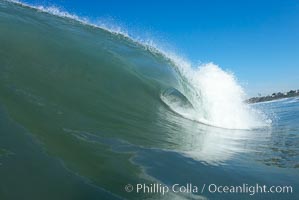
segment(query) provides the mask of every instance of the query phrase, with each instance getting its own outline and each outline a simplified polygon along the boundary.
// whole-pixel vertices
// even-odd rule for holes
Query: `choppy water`
[[[293,194],[255,194],[254,199],[298,199],[299,173],[299,101],[295,98],[253,105],[244,104],[245,94],[233,75],[222,70],[214,64],[208,64],[195,68],[180,58],[133,40],[126,36],[80,22],[54,9],[36,9],[21,5],[0,0],[0,199],[169,199],[251,199],[249,194],[212,194],[208,192],[201,194],[178,194],[170,193],[166,195],[129,193],[124,190],[125,184],[156,183],[171,185],[177,183],[184,185],[188,183],[200,185],[213,183],[221,185],[263,184],[270,185],[293,185]]]

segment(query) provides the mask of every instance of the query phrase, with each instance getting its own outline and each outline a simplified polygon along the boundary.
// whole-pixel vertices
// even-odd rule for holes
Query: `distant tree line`
[[[268,101],[279,99],[292,97],[299,96],[299,90],[291,90],[288,92],[283,93],[281,92],[271,94],[273,95],[264,96],[254,97],[247,100],[245,101],[248,103],[254,103]]]

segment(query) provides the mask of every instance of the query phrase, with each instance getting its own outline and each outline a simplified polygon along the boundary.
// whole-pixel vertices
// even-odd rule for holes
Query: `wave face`
[[[133,39],[116,31],[112,31],[90,24],[73,15],[61,12],[53,8],[33,8],[22,4],[0,1],[0,100],[12,118],[42,142],[48,152],[62,159],[68,168],[87,178],[92,182],[113,193],[128,198],[130,194],[118,189],[126,184],[140,181],[141,170],[130,159],[135,151],[147,152],[142,149],[147,147],[181,151],[195,159],[218,163],[230,158],[234,155],[229,148],[226,152],[224,149],[234,146],[234,151],[240,148],[235,146],[239,138],[232,134],[227,146],[227,138],[222,138],[221,134],[230,135],[230,130],[214,131],[213,126],[229,129],[253,129],[270,125],[262,113],[244,103],[245,93],[234,76],[211,63],[195,67],[185,60],[173,54]],[[221,152],[209,150],[215,145],[223,147]],[[207,134],[205,141],[202,136],[196,138],[201,134]],[[242,137],[247,139],[246,132],[242,132]],[[216,141],[213,134],[221,138]],[[204,154],[198,155],[198,151],[204,151]],[[115,166],[123,166],[122,170]],[[209,137],[209,132],[214,132]],[[219,143],[224,140],[225,144]]]
[[[186,118],[206,124],[223,128],[234,129],[248,129],[257,128],[269,125],[272,122],[266,118],[263,114],[247,105],[244,102],[246,96],[242,88],[237,82],[233,74],[224,71],[216,65],[212,63],[205,64],[194,68],[190,63],[175,55],[151,45],[132,39],[128,35],[116,30],[109,30],[103,27],[91,24],[75,15],[60,11],[54,7],[45,8],[40,6],[30,8],[53,15],[53,16],[42,15],[24,22],[24,26],[29,27],[34,31],[31,35],[27,33],[28,42],[22,41],[20,42],[29,47],[36,44],[43,46],[48,45],[48,49],[44,49],[38,56],[41,63],[49,61],[41,59],[44,57],[53,56],[52,63],[53,67],[59,67],[62,61],[64,65],[76,67],[88,71],[88,63],[94,62],[93,67],[101,65],[98,70],[104,71],[99,74],[99,78],[107,82],[111,82],[111,88],[107,87],[101,89],[107,93],[112,89],[115,89],[113,85],[119,85],[123,82],[131,82],[135,79],[139,79],[142,83],[143,87],[137,87],[134,84],[122,89],[135,94],[124,94],[120,97],[121,93],[112,91],[109,95],[120,100],[115,104],[119,105],[126,101],[133,102],[137,100],[130,99],[139,93],[144,93],[144,88],[153,88],[152,95],[156,95],[160,92],[161,99],[175,112]],[[163,89],[176,88],[192,105],[192,109],[186,109],[177,104],[173,104],[163,94]],[[57,52],[63,53],[70,58],[69,61],[56,56]],[[16,40],[24,36],[20,34],[12,38],[6,39],[6,44],[11,40]],[[38,50],[33,47],[34,52],[28,52],[26,56],[32,57]],[[43,34],[43,37],[35,38],[43,41],[35,41],[34,34]],[[104,80],[111,75],[112,80]],[[50,21],[46,22],[46,17],[50,17]],[[74,61],[80,59],[80,61],[74,65]],[[148,99],[145,93],[142,98]],[[26,7],[26,5],[16,2],[18,4]],[[49,50],[55,53],[51,56]],[[68,76],[75,72],[70,71]],[[159,101],[154,96],[154,101]],[[58,31],[49,30],[53,28]],[[76,58],[71,58],[74,56],[79,56]],[[98,86],[98,90],[102,86]]]

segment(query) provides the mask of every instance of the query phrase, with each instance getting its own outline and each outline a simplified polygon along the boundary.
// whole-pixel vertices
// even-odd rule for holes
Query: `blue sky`
[[[185,57],[195,63],[202,62],[214,62],[224,69],[234,72],[240,82],[250,96],[254,96],[258,93],[266,94],[279,91],[287,91],[291,89],[299,89],[299,0],[265,1],[261,0],[227,1],[204,0],[164,1],[129,0],[125,1],[107,0],[82,1],[78,0],[24,0],[28,3],[42,5],[53,5],[80,16],[86,16],[94,20],[103,19],[119,24],[140,37],[148,38],[149,37],[166,44]]]

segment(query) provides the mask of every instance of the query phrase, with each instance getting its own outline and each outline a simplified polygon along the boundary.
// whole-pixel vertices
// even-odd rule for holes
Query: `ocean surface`
[[[99,199],[292,199],[299,199],[299,98],[291,98],[271,102],[248,105],[244,103],[246,95],[233,74],[225,71],[213,63],[209,63],[196,67],[176,55],[144,42],[133,39],[127,35],[91,24],[77,17],[54,8],[36,7],[0,0],[0,200],[50,200],[57,199],[76,200]],[[208,191],[207,187],[212,184],[226,186],[256,185],[277,186],[292,186],[292,193],[221,193]],[[159,184],[171,187],[174,183],[184,186],[191,184],[200,188],[198,192],[169,192],[163,195],[155,192],[136,192],[136,184]],[[132,184],[134,191],[126,192],[126,184]],[[207,186],[205,190],[201,190],[203,185]]]

